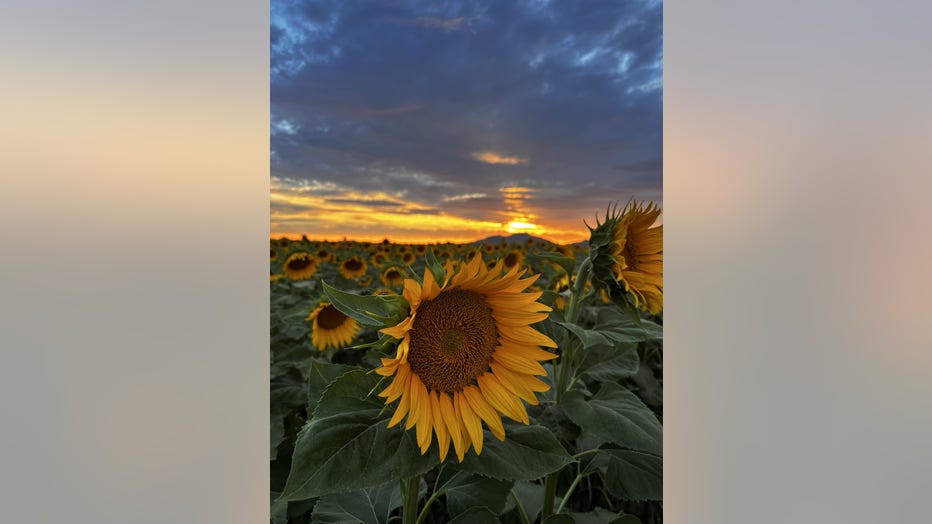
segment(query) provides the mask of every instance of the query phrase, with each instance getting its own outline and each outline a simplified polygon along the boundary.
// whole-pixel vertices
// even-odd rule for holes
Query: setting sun
[[[535,231],[539,228],[537,225],[525,222],[517,221],[513,221],[507,224],[506,228],[509,233],[517,233]]]

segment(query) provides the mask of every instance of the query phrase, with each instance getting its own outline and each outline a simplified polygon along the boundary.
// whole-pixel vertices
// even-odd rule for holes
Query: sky
[[[310,239],[378,241],[385,238],[398,242],[471,241],[498,234],[527,233],[563,243],[588,239],[584,219],[591,225],[611,202],[635,199],[662,202],[662,4],[658,1],[462,1],[448,2],[271,0],[271,179],[270,208],[272,237],[306,235]]]

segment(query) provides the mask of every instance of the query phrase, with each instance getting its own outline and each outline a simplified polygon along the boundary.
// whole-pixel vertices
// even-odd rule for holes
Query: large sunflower
[[[525,424],[530,423],[522,400],[534,405],[538,403],[535,393],[548,390],[550,386],[537,378],[547,373],[538,361],[553,359],[556,355],[543,350],[538,346],[557,347],[551,339],[530,326],[546,318],[551,308],[538,302],[541,292],[524,292],[540,275],[522,279],[517,267],[503,275],[501,263],[489,272],[480,257],[475,257],[468,263],[460,263],[456,269],[448,262],[444,282],[438,283],[431,272],[426,269],[422,286],[412,279],[405,280],[404,295],[411,307],[409,316],[397,325],[381,330],[385,334],[400,340],[395,357],[382,359],[383,366],[375,370],[382,376],[395,376],[390,385],[379,394],[389,403],[401,399],[388,426],[395,426],[407,415],[406,429],[416,428],[417,439],[422,455],[430,448],[432,431],[437,437],[441,460],[445,459],[451,439],[460,463],[471,446],[480,454],[483,443],[483,421],[496,438],[504,441],[505,433],[500,414]]]
[[[360,257],[352,256],[342,262],[339,267],[341,273],[346,279],[351,279],[365,275],[367,270],[367,264]]]
[[[328,348],[341,348],[350,344],[360,330],[360,326],[357,321],[349,317],[335,308],[330,302],[322,301],[310,314],[306,319],[312,321],[311,337],[312,343],[320,352]]]
[[[615,261],[611,268],[616,278],[634,298],[636,306],[655,314],[659,313],[663,307],[663,233],[662,226],[651,227],[662,211],[651,203],[646,206],[634,202],[628,206],[612,230],[613,243],[610,252]]]
[[[286,259],[283,265],[282,269],[285,276],[292,280],[303,280],[311,278],[317,270],[317,262],[315,258],[307,252],[302,251],[298,251],[290,254]]]

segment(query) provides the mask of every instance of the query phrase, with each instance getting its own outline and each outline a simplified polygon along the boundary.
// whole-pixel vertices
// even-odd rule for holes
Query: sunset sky
[[[525,232],[561,243],[587,239],[584,218],[589,222],[611,202],[644,199],[662,203],[662,5],[660,1],[558,2],[539,1],[423,2],[376,1],[366,2],[271,0],[271,235],[318,239],[389,240],[405,242],[472,241],[492,235]]]

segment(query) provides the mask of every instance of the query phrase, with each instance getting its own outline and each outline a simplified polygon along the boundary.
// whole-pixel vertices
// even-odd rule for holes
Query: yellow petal
[[[413,312],[419,305],[421,297],[421,288],[415,279],[405,279],[404,286],[403,295]]]
[[[435,279],[432,272],[428,269],[425,269],[423,281],[421,300],[430,300],[436,297],[440,292],[440,288]]]
[[[440,401],[440,393],[434,392],[430,393],[431,411],[434,431],[437,438],[439,449],[441,462],[444,460],[448,452],[450,441],[450,436],[446,426],[446,423],[441,412]]]
[[[465,398],[474,412],[486,423],[493,435],[501,441],[505,439],[505,431],[498,412],[490,405],[487,402],[480,391],[476,386],[467,386],[462,392]]]
[[[416,424],[416,431],[417,439],[422,455],[426,453],[430,446],[432,430],[432,423],[430,397],[429,392],[422,386],[420,405],[421,405],[420,415]]]
[[[513,420],[526,424],[530,423],[528,417],[523,405],[503,386],[493,374],[487,373],[477,378],[477,380],[485,398],[497,409]]]
[[[483,439],[483,433],[480,419],[473,411],[464,397],[461,392],[454,395],[454,401],[458,407],[460,412],[461,418],[471,441],[476,450],[476,454],[481,454]]]
[[[528,359],[518,355],[505,351],[499,350],[497,347],[493,355],[493,359],[512,370],[518,372],[533,375],[538,375],[543,376],[547,374],[545,369],[536,360]]]
[[[395,412],[387,425],[388,429],[393,427],[404,419],[405,415],[409,412],[410,402],[409,395],[402,395],[399,403],[396,408]]]
[[[529,326],[517,326],[500,329],[500,336],[504,339],[519,343],[524,343],[532,345],[555,348],[558,347],[556,343],[546,335]]]
[[[420,417],[421,404],[420,387],[423,387],[419,378],[415,373],[411,373],[411,377],[409,381],[408,395],[410,398],[410,410],[408,418],[405,425],[405,429],[407,430],[411,429]]]
[[[506,351],[514,355],[533,360],[542,361],[550,360],[558,357],[558,355],[540,349],[536,346],[507,343],[499,346],[495,351]]]
[[[442,418],[446,426],[454,446],[459,461],[461,463],[468,449],[463,437],[463,432],[458,422],[458,415],[453,402],[448,394],[440,392],[439,397],[440,408]]]

